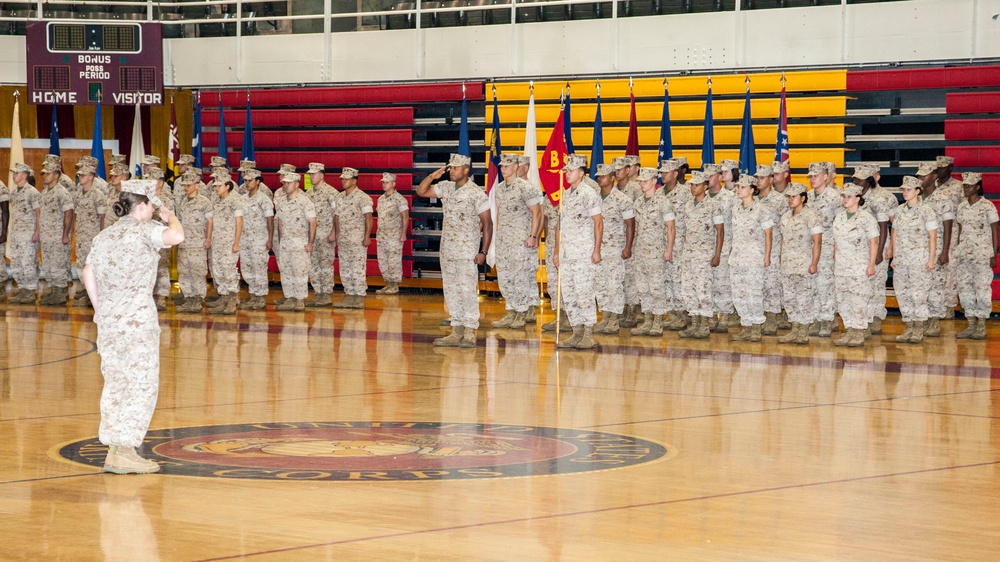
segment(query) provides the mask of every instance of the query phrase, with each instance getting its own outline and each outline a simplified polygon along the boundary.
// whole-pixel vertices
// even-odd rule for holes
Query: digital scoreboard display
[[[163,105],[163,91],[162,27],[160,23],[108,23],[77,21],[47,22],[27,22],[26,30],[28,93],[29,101],[34,104],[97,104],[99,99],[103,105]]]

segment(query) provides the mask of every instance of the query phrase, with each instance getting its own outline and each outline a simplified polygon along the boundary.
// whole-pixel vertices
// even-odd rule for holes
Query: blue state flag
[[[52,108],[51,122],[50,129],[50,143],[49,154],[60,155],[60,150],[59,135],[57,115],[57,107],[53,103]]]
[[[711,82],[709,82],[706,105],[704,130],[703,135],[702,158],[702,166],[707,163],[715,163],[714,146],[714,124],[712,104],[712,95]]]
[[[591,153],[590,177],[596,180],[597,169],[598,165],[604,163],[603,128],[600,96],[598,93],[597,102],[597,106],[595,115],[593,135],[593,143]]]
[[[252,122],[250,98],[248,93],[246,108],[245,126],[244,130],[243,143],[241,153],[241,160],[255,160],[255,155]]]
[[[96,111],[91,151],[91,156],[97,159],[97,166],[96,173],[101,179],[106,179],[106,164],[104,156],[102,133],[102,108],[100,100],[97,101]]]
[[[567,85],[567,90],[565,99],[564,120],[564,133],[568,154],[574,154],[575,150],[572,138],[571,102],[569,87]]]
[[[739,161],[740,173],[753,175],[756,172],[757,166],[752,125],[750,92],[749,87],[747,90],[744,111],[742,126]]]
[[[672,145],[671,126],[669,108],[669,95],[668,90],[664,87],[664,95],[659,142],[659,147],[657,167],[659,167],[661,161],[673,158]]]
[[[192,140],[192,155],[195,161],[194,166],[198,168],[202,168],[203,155],[202,138],[202,110],[200,98],[200,92],[197,96],[194,112],[193,137]]]

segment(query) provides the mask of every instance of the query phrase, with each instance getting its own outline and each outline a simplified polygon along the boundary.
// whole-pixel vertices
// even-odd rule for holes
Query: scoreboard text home
[[[104,105],[163,105],[163,91],[162,29],[160,23],[116,23],[35,21],[26,25],[28,96],[32,104],[96,104],[100,101]]]

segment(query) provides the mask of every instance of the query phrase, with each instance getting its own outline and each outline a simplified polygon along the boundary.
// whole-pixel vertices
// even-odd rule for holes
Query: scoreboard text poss
[[[84,20],[58,22],[29,22],[26,28],[28,95],[32,104],[96,104],[99,99],[106,105],[163,105],[162,29],[160,23],[89,23]]]

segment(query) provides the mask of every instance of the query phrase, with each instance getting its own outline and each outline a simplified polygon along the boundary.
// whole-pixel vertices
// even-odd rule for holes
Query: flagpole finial
[[[781,82],[783,87],[785,86],[786,82],[786,77],[784,72],[782,72],[781,77]]]
[[[748,92],[750,91],[751,79],[749,74],[747,74],[745,80],[746,87]]]
[[[712,84],[712,78],[710,74],[707,78],[707,83],[709,88],[711,88]]]
[[[664,90],[668,90],[668,79],[665,77],[664,76],[663,83]]]
[[[532,95],[533,94],[534,84],[533,80],[531,81],[529,81],[529,91]]]
[[[15,89],[13,93],[13,97],[14,96],[16,100],[19,99],[20,94],[19,90]]]
[[[464,81],[463,80],[462,85],[463,99],[467,98],[466,97],[466,85]]]
[[[629,79],[629,84],[630,94],[634,93],[633,92],[633,79],[631,76]]]
[[[496,101],[496,97],[497,91],[496,83],[493,83],[492,86],[492,92],[494,101]]]
[[[601,87],[600,82],[598,79],[596,82],[596,89],[598,97],[600,96],[600,91]]]

